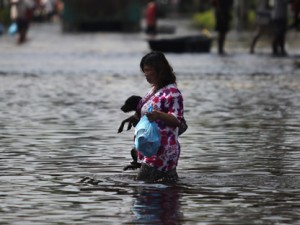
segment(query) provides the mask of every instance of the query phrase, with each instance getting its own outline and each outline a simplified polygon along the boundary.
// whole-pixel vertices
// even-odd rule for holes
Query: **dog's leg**
[[[129,122],[128,125],[127,130],[130,130],[132,127],[132,122]]]
[[[141,167],[141,163],[137,163],[137,162],[134,164],[133,165],[131,161],[131,164],[124,167],[123,170],[125,171],[129,169],[135,170]]]
[[[131,152],[131,156],[134,162],[137,162],[137,150],[134,148],[132,148]]]
[[[131,164],[126,166],[122,169],[125,171],[129,169],[130,169],[134,170],[139,168],[141,167],[141,163],[138,163],[137,160],[137,150],[134,148],[132,148],[131,152],[131,156],[133,160],[133,161],[129,163]]]
[[[118,133],[121,133],[123,130],[125,124],[127,120],[128,119],[124,120],[123,120],[118,130]]]

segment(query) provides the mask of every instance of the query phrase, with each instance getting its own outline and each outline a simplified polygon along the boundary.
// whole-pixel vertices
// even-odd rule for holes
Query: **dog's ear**
[[[137,96],[132,96],[132,97],[137,104],[139,103],[139,102],[142,98],[143,97]]]
[[[136,96],[135,95],[131,96],[131,97],[127,99],[129,105],[130,104],[134,109],[135,110],[136,110],[136,106],[137,107],[139,103],[142,98],[140,96]]]

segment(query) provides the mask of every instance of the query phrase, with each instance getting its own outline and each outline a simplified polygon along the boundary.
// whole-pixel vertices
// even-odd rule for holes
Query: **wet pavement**
[[[117,130],[121,121],[128,116],[119,109],[125,99],[132,94],[144,95],[149,87],[139,69],[139,63],[142,56],[149,51],[145,35],[141,33],[130,33],[126,34],[108,33],[62,34],[57,24],[34,24],[29,34],[30,41],[23,46],[16,46],[14,38],[5,36],[0,38],[0,176],[0,206],[1,224],[178,224],[300,224],[300,164],[300,125],[300,78],[299,63],[300,47],[296,41],[288,42],[289,58],[270,57],[269,46],[260,44],[256,55],[248,54],[247,38],[235,41],[236,36],[230,36],[228,43],[228,56],[217,56],[215,46],[210,54],[166,54],[178,77],[178,85],[184,95],[185,116],[190,128],[180,138],[182,151],[178,167],[180,180],[177,185],[150,184],[134,181],[136,171],[121,171],[130,160],[130,150],[133,144],[133,130],[117,134]],[[77,182],[88,175],[100,182],[96,185],[84,184]],[[179,34],[189,32],[178,29]],[[289,36],[296,37],[297,33]]]

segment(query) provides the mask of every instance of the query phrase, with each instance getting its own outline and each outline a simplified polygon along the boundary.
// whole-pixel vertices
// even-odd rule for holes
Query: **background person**
[[[156,35],[157,33],[157,5],[155,0],[150,0],[147,5],[146,12],[146,33],[150,35]]]
[[[224,50],[224,46],[226,38],[226,36],[228,32],[230,27],[231,17],[232,17],[231,13],[233,5],[233,0],[213,0],[212,3],[215,8],[216,28],[218,32],[218,53],[221,54],[225,54]]]
[[[273,55],[278,56],[286,56],[287,54],[286,50],[285,49],[285,39],[287,30],[287,26],[288,20],[287,22],[288,14],[288,0],[274,0],[274,5],[273,7],[271,16],[274,35],[273,42],[272,40],[272,45]]]
[[[264,34],[272,33],[271,32],[271,8],[269,4],[269,0],[260,0],[258,3],[258,5],[256,15],[257,30],[255,35],[251,43],[250,50],[250,54],[254,53],[255,49],[255,46],[259,38]]]
[[[293,22],[292,27],[299,31],[300,29],[300,0],[290,0],[291,5],[291,9],[293,13]]]
[[[35,3],[31,0],[12,0],[11,3],[11,19],[16,22],[18,29],[18,35],[19,35],[18,39],[18,43],[21,44],[25,42],[27,38],[27,34],[29,27],[33,14]]]

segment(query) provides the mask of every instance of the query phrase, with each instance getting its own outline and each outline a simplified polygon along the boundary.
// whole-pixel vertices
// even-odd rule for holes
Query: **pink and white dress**
[[[157,169],[165,172],[169,171],[173,169],[177,166],[180,153],[180,145],[178,141],[178,127],[174,127],[168,126],[163,121],[157,120],[157,123],[160,130],[161,136],[161,145],[158,151],[157,155],[150,157],[146,157],[139,153],[139,161]],[[177,118],[180,123],[183,117],[183,98],[181,93],[177,88],[176,84],[170,84],[157,91],[154,95],[153,93],[154,89],[151,89],[149,93],[141,100],[142,107],[141,110],[141,116],[145,115],[151,105],[155,110],[156,110],[171,114]]]

